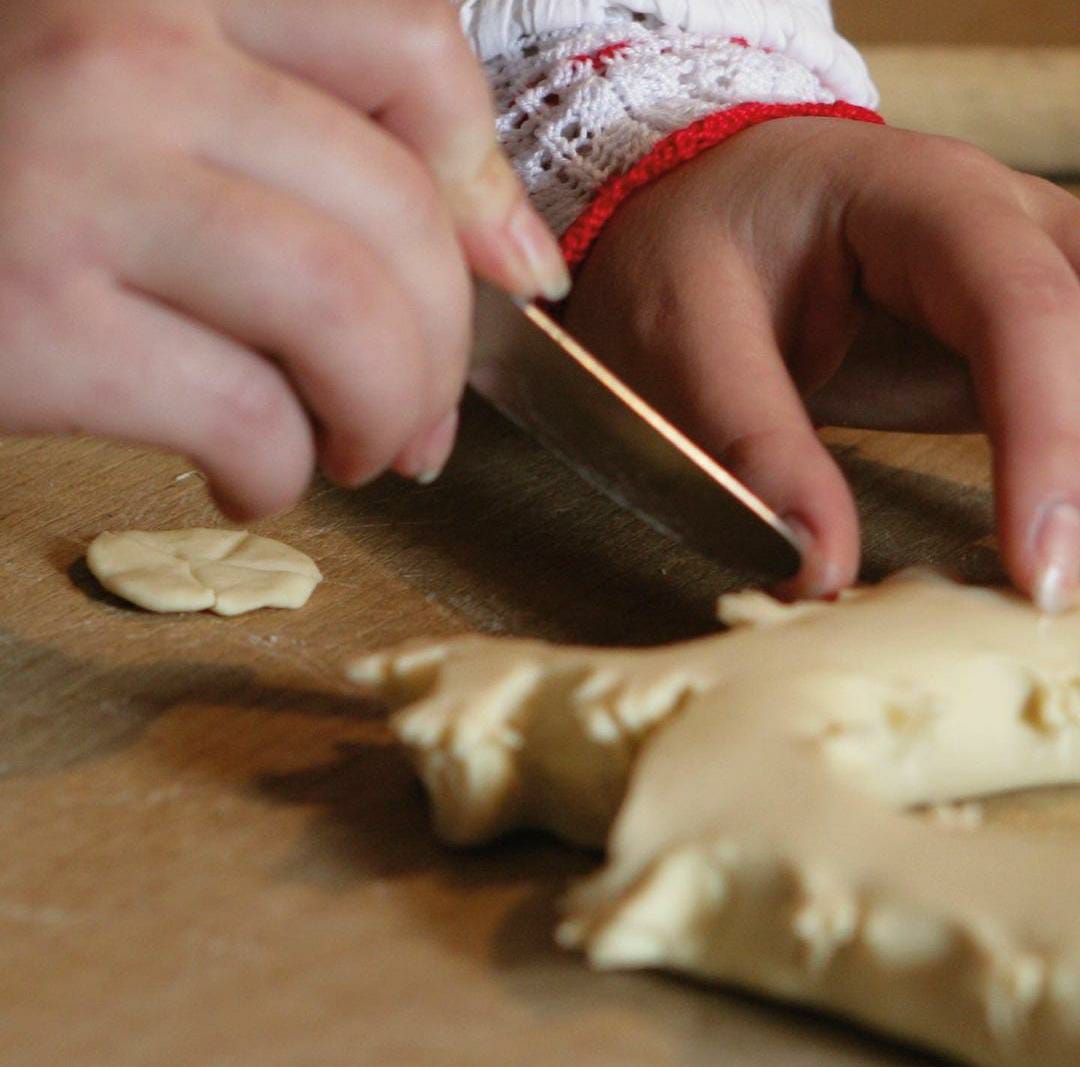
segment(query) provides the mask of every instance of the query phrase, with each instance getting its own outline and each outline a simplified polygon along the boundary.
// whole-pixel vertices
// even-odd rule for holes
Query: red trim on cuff
[[[777,118],[806,116],[844,118],[883,125],[884,120],[875,111],[843,102],[832,104],[803,103],[799,104],[746,103],[707,116],[665,137],[625,173],[610,179],[602,186],[590,204],[563,234],[560,243],[566,261],[571,270],[579,266],[604,227],[622,203],[630,194],[745,129]]]

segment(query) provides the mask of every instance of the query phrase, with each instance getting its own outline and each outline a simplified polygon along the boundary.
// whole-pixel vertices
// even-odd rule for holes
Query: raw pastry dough
[[[176,531],[103,533],[90,544],[87,554],[88,568],[107,590],[145,609],[156,612],[189,612],[209,609],[218,615],[236,615],[263,607],[299,608],[304,605],[323,576],[313,561],[303,553],[280,542],[240,531],[196,528]]]
[[[723,598],[720,611],[732,632],[684,645],[641,652],[578,649],[480,638],[411,647],[361,660],[350,675],[394,700],[413,702],[393,720],[431,793],[439,832],[455,843],[479,842],[518,825],[543,826],[575,842],[600,843],[611,822],[607,866],[570,894],[559,941],[583,949],[596,967],[664,967],[826,1009],[985,1067],[1073,1066],[1080,1061],[1080,856],[1061,843],[978,824],[977,807],[941,808],[938,819],[917,818],[906,810],[1032,786],[1080,781],[1080,613],[1051,620],[1010,593],[963,587],[924,572],[909,572],[835,602],[785,607],[756,592]]]

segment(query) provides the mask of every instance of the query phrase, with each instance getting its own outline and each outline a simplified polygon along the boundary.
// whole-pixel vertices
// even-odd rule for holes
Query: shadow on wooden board
[[[433,836],[420,792],[400,752],[392,746],[344,743],[328,761],[294,773],[262,776],[257,789],[272,801],[318,812],[288,861],[275,872],[277,878],[341,894],[370,879],[389,882],[397,904],[456,957],[472,960],[478,969],[493,970],[506,990],[535,1016],[563,1029],[587,1004],[589,1012],[631,1016],[663,1035],[666,1047],[683,1050],[686,1063],[738,1064],[740,1046],[752,1052],[753,1062],[832,1064],[836,1067],[945,1067],[943,1060],[900,1047],[814,1013],[773,1003],[741,992],[651,972],[596,973],[578,956],[558,949],[553,939],[559,900],[570,883],[595,869],[597,856],[561,846],[539,833],[518,833],[487,847],[460,851],[440,845]],[[494,929],[486,918],[502,912]]]
[[[649,645],[714,631],[716,593],[746,580],[744,576],[727,572],[716,562],[705,560],[654,532],[636,517],[615,506],[475,397],[467,401],[461,440],[449,468],[433,486],[420,488],[387,478],[356,494],[327,489],[316,504],[349,526],[407,582],[459,613],[478,630],[593,644]]]
[[[385,480],[357,494],[325,489],[317,506],[352,524],[405,581],[453,608],[478,630],[589,644],[648,645],[714,632],[716,595],[748,584],[750,576],[701,557],[663,537],[601,495],[474,397],[467,404],[461,442],[450,466],[438,483],[423,489]],[[998,581],[1002,576],[992,551],[980,544],[992,530],[990,492],[933,476],[882,465],[848,450],[838,456],[854,488],[864,523],[864,579],[875,580],[896,569],[917,564],[935,565],[970,581]]]
[[[900,1044],[812,1010],[783,1004],[742,990],[651,971],[599,972],[589,969],[579,957],[570,957],[577,967],[566,967],[567,953],[556,946],[552,934],[559,917],[558,901],[563,888],[544,887],[507,914],[491,941],[494,963],[509,986],[525,1001],[551,1000],[552,972],[558,972],[559,1004],[569,1011],[581,1000],[619,1012],[661,1020],[668,1037],[686,1050],[686,1062],[708,1062],[729,1067],[740,1065],[739,1049],[748,1044],[753,1063],[828,1065],[835,1067],[960,1067],[953,1061]]]
[[[859,510],[863,539],[862,580],[874,582],[899,569],[914,565],[928,565],[940,568],[964,581],[985,584],[1002,584],[1007,581],[996,552],[986,543],[993,531],[993,508],[991,491],[926,474],[885,465],[859,456],[854,450],[840,450],[836,457],[852,485]]]
[[[27,775],[51,774],[78,763],[103,757],[135,742],[152,723],[169,712],[187,706],[215,706],[232,711],[253,710],[350,721],[383,718],[384,709],[371,700],[353,695],[261,685],[254,669],[245,666],[176,660],[117,667],[71,657],[50,646],[31,642],[0,629],[0,653],[11,668],[0,701],[0,780]]]

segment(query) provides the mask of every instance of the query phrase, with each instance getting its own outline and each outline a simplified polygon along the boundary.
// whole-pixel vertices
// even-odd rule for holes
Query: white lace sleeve
[[[835,93],[837,97],[868,108],[876,105],[876,94],[861,56],[835,31],[828,0],[458,0],[462,23],[480,58],[485,61],[512,51],[522,39],[583,27],[610,27],[636,19],[650,26],[663,26],[721,38],[740,37],[754,47],[782,53],[806,67]]]
[[[497,105],[499,136],[542,214],[561,237],[570,263],[580,260],[603,224],[628,191],[744,127],[786,114],[832,114],[871,119],[877,95],[858,53],[834,31],[827,0],[457,0],[465,29],[488,72]]]

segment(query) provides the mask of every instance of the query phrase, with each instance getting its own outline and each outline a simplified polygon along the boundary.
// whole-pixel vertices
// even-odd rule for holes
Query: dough
[[[557,938],[603,968],[661,967],[825,1009],[984,1067],[1075,1065],[1080,1059],[1080,856],[1059,842],[980,825],[971,798],[1039,785],[1080,781],[1080,613],[1049,619],[1011,593],[964,587],[924,572],[909,572],[833,603],[786,607],[757,592],[723,598],[719,611],[730,633],[646,652],[578,649],[480,638],[411,647],[359,661],[350,675],[406,707],[393,719],[431,794],[439,832],[455,843],[479,842],[518,825],[543,826],[576,843],[599,843],[607,833],[607,866],[570,893]],[[938,805],[939,818],[918,818],[909,808]]]
[[[298,608],[304,605],[323,576],[313,561],[303,553],[279,542],[240,531],[198,528],[174,531],[102,533],[88,546],[87,566],[105,589],[145,609],[156,612],[188,612],[208,609],[219,615],[232,616],[264,607]]]

